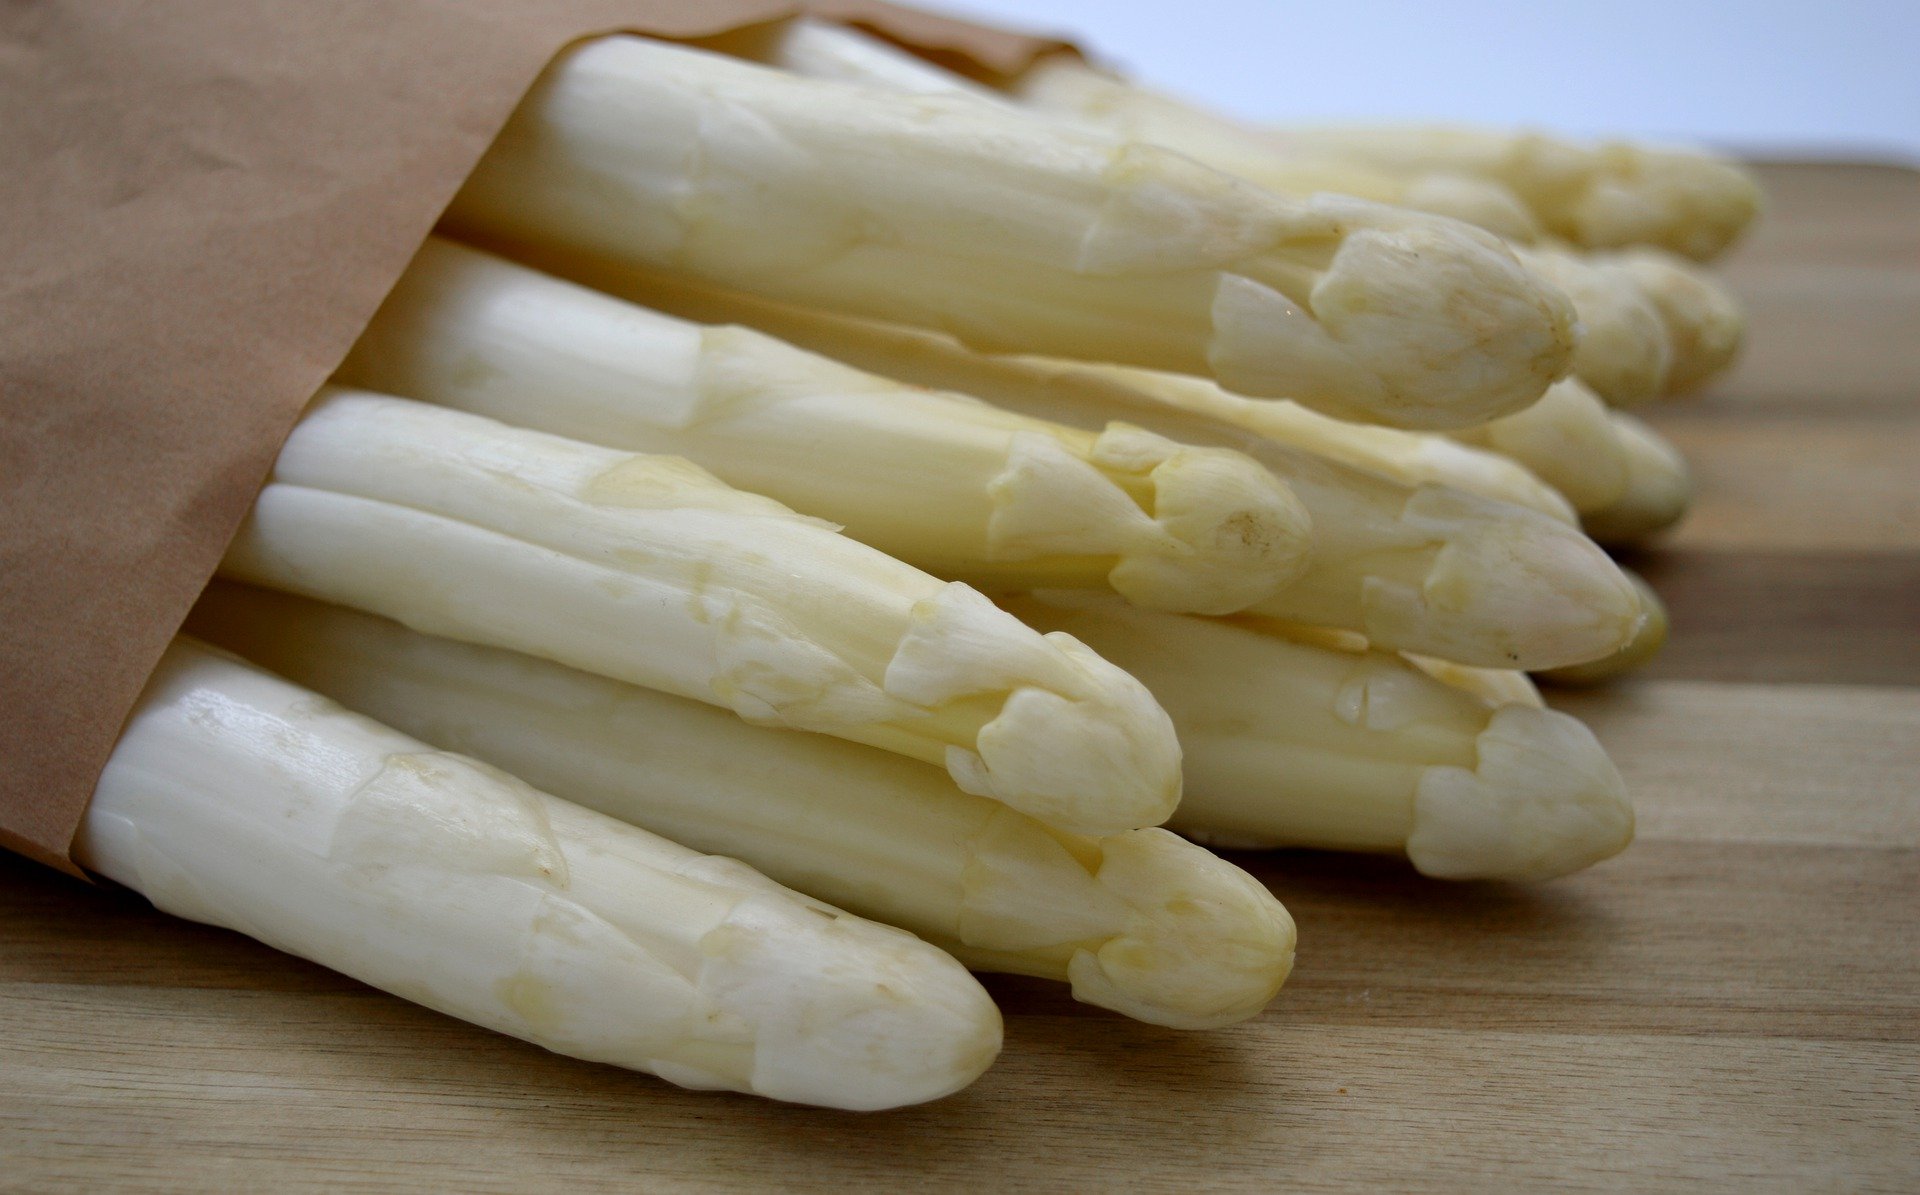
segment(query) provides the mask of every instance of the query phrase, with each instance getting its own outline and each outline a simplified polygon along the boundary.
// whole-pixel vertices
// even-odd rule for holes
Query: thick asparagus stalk
[[[1221,614],[1246,608],[1292,580],[1304,566],[1311,533],[1305,509],[1267,469],[1231,450],[1188,447],[1115,423],[1094,433],[1035,420],[857,371],[741,327],[707,327],[666,316],[451,243],[432,240],[421,252],[341,370],[342,380],[613,448],[683,455],[727,482],[840,524],[850,536],[945,578],[1001,588],[1110,585],[1137,605]]]
[[[168,650],[104,770],[75,847],[77,862],[142,893],[163,911],[232,929],[431,1007],[565,1054],[652,1072],[683,1087],[727,1089],[836,1108],[877,1109],[930,1100],[967,1086],[993,1059],[1001,1043],[1000,1017],[985,993],[951,958],[905,933],[859,919],[780,887],[741,864],[697,852],[548,795],[488,766],[437,750],[259,670],[181,638]]]
[[[1568,368],[1573,320],[1564,297],[1521,266],[1497,239],[1456,224],[1342,197],[1287,200],[1160,148],[1026,118],[964,96],[917,95],[793,75],[724,56],[624,36],[592,42],[562,59],[529,97],[457,198],[450,215],[456,229],[679,271],[784,301],[944,329],[977,346],[1128,363],[1211,376],[1238,390],[1402,426],[1465,426],[1527,405]]]
[[[1291,965],[1295,931],[1284,909],[1246,873],[1163,830],[1145,828],[1097,839],[1069,834],[957,789],[938,770],[890,754],[821,736],[749,726],[707,706],[511,653],[428,637],[353,611],[237,587],[218,587],[203,598],[192,624],[217,642],[448,749],[468,751],[585,806],[694,846],[741,859],[786,884],[925,937],[978,969],[1010,971],[1070,982],[1076,998],[1155,1023],[1185,1028],[1211,1027],[1254,1015],[1273,996]]]
[[[1012,97],[1029,110],[1105,130],[1128,139],[1162,145],[1278,193],[1299,196],[1330,191],[1462,220],[1510,240],[1529,244],[1540,236],[1539,226],[1525,203],[1497,182],[1456,172],[1406,176],[1327,156],[1314,157],[1283,153],[1269,137],[1215,112],[1136,84],[1067,55],[1040,61],[1014,81]],[[796,42],[781,64],[804,73],[825,73],[853,55],[831,56],[809,44],[861,37],[855,30],[822,29]]]
[[[744,323],[837,359],[913,384],[966,393],[997,407],[1052,421],[1097,429],[1119,419],[1187,443],[1236,448],[1274,471],[1308,510],[1315,536],[1305,571],[1255,608],[1291,620],[1363,631],[1382,645],[1498,667],[1548,667],[1614,653],[1631,638],[1640,614],[1632,587],[1602,552],[1559,519],[1569,517],[1565,504],[1519,470],[1433,446],[1431,439],[1343,425],[1279,404],[1239,399],[1198,380],[1126,370],[978,354],[938,335],[806,312],[589,263],[552,257],[547,263],[600,287],[693,319]],[[1559,517],[1422,482],[1429,473],[1476,476],[1476,487],[1514,484]],[[1314,450],[1333,443],[1368,466],[1357,470]],[[1410,479],[1412,484],[1375,475],[1375,467]]]
[[[732,709],[750,721],[824,732],[944,765],[959,785],[1066,828],[1100,834],[1163,821],[1179,797],[1179,749],[1166,718],[1140,685],[1068,637],[1041,638],[964,585],[942,582],[761,497],[732,490],[678,457],[636,456],[500,425],[487,419],[384,396],[337,390],[324,393],[283,447],[270,480],[221,565],[226,575],[387,615],[423,631],[508,647]]]
[[[1299,157],[1238,122],[1063,56],[1039,62],[1016,81],[1014,97],[994,92],[857,30],[805,19],[759,30],[726,50],[811,77],[840,79],[917,92],[956,92],[1003,104],[1016,97],[1025,109],[1178,151],[1279,194],[1300,197],[1331,191],[1463,220],[1512,241],[1522,262],[1569,295],[1584,331],[1574,355],[1575,374],[1611,402],[1626,403],[1691,388],[1728,365],[1738,345],[1743,324],[1737,302],[1710,279],[1670,254],[1649,248],[1589,256],[1541,243],[1540,227],[1517,195],[1491,179],[1454,172],[1399,175],[1340,158]]]
[[[1536,406],[1477,428],[1455,432],[1456,439],[1507,455],[1559,490],[1575,506],[1588,533],[1605,543],[1631,543],[1671,526],[1683,516],[1691,500],[1691,480],[1682,454],[1639,420],[1609,408],[1574,380],[1557,383]]]
[[[1101,597],[1058,594],[1013,601],[1008,607],[1037,626],[1068,630],[1135,672],[1172,714],[1186,750],[1186,796],[1171,826],[1219,846],[1297,846],[1404,853],[1422,873],[1441,878],[1539,879],[1564,874],[1610,857],[1630,842],[1634,817],[1620,777],[1590,732],[1572,717],[1526,704],[1502,704],[1438,680],[1394,654],[1347,652],[1289,638],[1276,625],[1256,619],[1217,620],[1140,611]]]
[[[807,78],[828,79],[917,94],[965,95],[987,103],[1005,106],[1009,101],[1000,92],[860,30],[828,20],[804,17],[782,22],[751,26],[704,40],[699,44],[727,55],[769,65]]]
[[[1648,244],[1703,261],[1724,251],[1759,212],[1760,193],[1752,177],[1735,163],[1703,152],[1612,141],[1586,146],[1533,133],[1459,127],[1383,126],[1318,128],[1288,127],[1274,133],[1290,151],[1346,158],[1406,175],[1448,170],[1494,180],[1525,199],[1546,230],[1582,246],[1605,249]]]

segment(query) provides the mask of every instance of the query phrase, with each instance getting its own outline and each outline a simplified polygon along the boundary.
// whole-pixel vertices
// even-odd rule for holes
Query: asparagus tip
[[[1501,706],[1476,741],[1477,760],[1473,769],[1446,765],[1426,770],[1416,793],[1414,827],[1407,844],[1408,857],[1423,874],[1442,879],[1539,880],[1568,874],[1621,852],[1633,838],[1634,815],[1622,779],[1591,732],[1576,719],[1559,712],[1520,705]]]
[[[1528,270],[1494,237],[1453,221],[1398,212],[1361,201],[1320,196],[1313,203],[1338,215],[1349,230],[1307,299],[1317,323],[1294,319],[1296,338],[1317,335],[1345,360],[1356,384],[1342,393],[1286,396],[1354,406],[1358,415],[1397,426],[1426,429],[1459,426],[1491,419],[1530,404],[1569,369],[1575,348],[1574,312],[1565,295]],[[1237,347],[1230,342],[1219,344],[1222,362],[1233,366]]]
[[[1098,877],[1104,889],[1123,896],[1128,905],[1125,929],[1096,948],[1076,952],[1067,969],[1075,997],[1147,1022],[1182,1029],[1216,1028],[1255,1016],[1274,998],[1291,969],[1296,945],[1296,928],[1285,908],[1252,875],[1167,831],[1149,828],[1103,840]]]
[[[993,799],[1058,828],[1095,836],[1165,822],[1177,805],[1181,791],[1180,748],[1170,719],[1143,685],[1069,635],[1057,632],[1041,636],[966,586],[951,585],[915,606],[914,624],[887,668],[885,687],[889,693],[932,707],[951,700],[1006,694],[997,714],[979,728],[970,745],[950,745],[944,754],[948,771],[963,791]]]
[[[1471,665],[1534,670],[1605,657],[1631,640],[1645,615],[1639,596],[1623,571],[1580,531],[1538,512],[1440,487],[1425,486],[1407,502],[1404,521],[1443,544],[1418,586],[1370,576],[1363,591],[1365,632],[1372,639]]]

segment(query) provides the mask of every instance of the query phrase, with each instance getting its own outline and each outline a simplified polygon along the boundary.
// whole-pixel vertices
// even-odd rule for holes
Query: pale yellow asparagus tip
[[[1126,895],[1125,929],[1096,948],[1075,953],[1067,972],[1076,998],[1172,1028],[1202,1029],[1228,1025],[1256,1014],[1274,998],[1292,968],[1296,928],[1285,908],[1254,878],[1236,867],[1194,867],[1186,854],[1201,850],[1165,831],[1149,829],[1103,839],[1097,877],[1104,888]]]
[[[1654,306],[1666,326],[1674,350],[1667,390],[1675,394],[1695,389],[1728,367],[1739,353],[1745,330],[1745,316],[1740,304],[1730,291],[1698,268],[1659,250],[1638,249],[1600,260],[1631,277]]]
[[[1635,635],[1644,612],[1629,581],[1597,545],[1580,532],[1539,513],[1437,486],[1416,489],[1399,514],[1401,529],[1422,535],[1433,550],[1410,555],[1360,582],[1356,628],[1377,644],[1408,649],[1476,665],[1499,667],[1551,667],[1614,654]],[[1285,591],[1254,610],[1294,621],[1312,621]]]
[[[1310,289],[1287,293],[1239,275],[1224,276],[1212,304],[1213,340],[1207,356],[1214,375],[1225,388],[1253,396],[1289,397],[1339,416],[1409,428],[1459,427],[1471,411],[1513,411],[1528,404],[1569,369],[1576,344],[1574,311],[1567,297],[1521,264],[1504,244],[1480,230],[1342,196],[1320,195],[1308,207],[1337,221],[1346,234]]]
[[[1631,842],[1634,825],[1632,808],[1619,775],[1590,731],[1580,722],[1559,712],[1515,704],[1496,709],[1486,729],[1475,740],[1475,766],[1429,768],[1419,783],[1406,853],[1418,871],[1437,878],[1541,879],[1566,874],[1615,855]]]
[[[1589,534],[1602,543],[1621,544],[1637,542],[1675,525],[1687,513],[1692,497],[1692,482],[1685,458],[1677,448],[1644,423],[1622,412],[1612,412],[1610,416],[1625,475],[1625,484],[1618,498],[1604,507],[1582,512],[1582,522]]]
[[[1574,357],[1574,375],[1615,405],[1631,405],[1654,398],[1667,391],[1675,352],[1667,324],[1636,278],[1619,269],[1559,249],[1544,247],[1518,250],[1522,261],[1570,297],[1583,330]]]
[[[1217,846],[1294,847],[1404,853],[1423,874],[1450,879],[1540,879],[1565,874],[1616,854],[1632,837],[1633,814],[1621,779],[1592,735],[1573,718],[1541,707],[1525,682],[1469,674],[1466,683],[1445,683],[1391,652],[1342,649],[1319,634],[1300,636],[1271,620],[1242,616],[1227,621],[1130,609],[1108,596],[1060,591],[1011,601],[1008,607],[1032,625],[1074,633],[1143,680],[1173,717],[1186,748],[1187,795],[1171,827]]]
[[[1663,150],[1618,141],[1601,144],[1594,154],[1594,170],[1585,191],[1570,203],[1564,215],[1569,231],[1578,242],[1596,248],[1653,245],[1702,261],[1723,253],[1760,212],[1761,194],[1753,175],[1731,161],[1701,153]]]
[[[1615,655],[1586,663],[1550,670],[1541,674],[1543,678],[1555,684],[1581,686],[1603,683],[1641,668],[1655,658],[1664,646],[1669,632],[1669,617],[1664,604],[1650,585],[1636,573],[1628,572],[1638,589],[1648,615],[1640,631],[1628,645]]]
[[[1588,146],[1536,133],[1451,126],[1378,126],[1274,130],[1276,141],[1290,152],[1329,155],[1409,176],[1434,171],[1458,171],[1499,181],[1525,200],[1548,232],[1590,249],[1653,245],[1702,260],[1722,252],[1758,214],[1761,194],[1752,176],[1733,162],[1706,153],[1616,141]]]

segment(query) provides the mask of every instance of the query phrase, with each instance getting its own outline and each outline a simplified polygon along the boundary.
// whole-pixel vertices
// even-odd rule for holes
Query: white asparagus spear
[[[1120,369],[978,354],[935,334],[804,312],[627,271],[555,258],[546,263],[598,286],[695,319],[742,322],[829,356],[914,384],[966,393],[1002,408],[1064,424],[1098,428],[1117,418],[1184,442],[1236,448],[1276,472],[1308,510],[1315,536],[1304,573],[1254,608],[1294,621],[1363,631],[1380,644],[1498,667],[1548,667],[1613,654],[1631,638],[1640,613],[1634,590],[1603,552],[1560,520],[1569,517],[1564,503],[1549,494],[1543,501],[1558,517],[1417,480],[1409,485],[1344,465],[1292,441],[1319,447],[1311,427],[1401,473],[1479,468],[1486,457],[1465,457],[1419,440],[1417,449],[1365,446],[1369,435],[1406,442],[1408,434],[1348,428],[1283,405],[1237,398],[1199,380]],[[1494,466],[1490,479],[1517,475]]]
[[[202,600],[191,623],[199,632],[283,674],[447,749],[469,752],[577,803],[704,850],[738,858],[778,880],[851,910],[912,931],[978,969],[1016,972],[1069,982],[1077,999],[1181,1029],[1213,1027],[1254,1015],[1272,998],[1290,968],[1295,930],[1283,907],[1245,872],[1164,830],[1146,828],[1095,839],[1069,834],[955,788],[938,770],[895,755],[821,736],[747,725],[711,707],[513,653],[430,637],[351,610],[235,586],[215,586]]]
[[[681,458],[627,454],[502,425],[484,418],[364,392],[325,391],[283,447],[269,482],[221,565],[226,575],[391,616],[421,631],[503,646],[729,708],[750,721],[821,731],[944,765],[960,786],[1064,827],[1099,834],[1163,821],[1179,798],[1179,749],[1165,716],[1140,685],[1068,637],[1041,638],[961,583],[945,583],[758,496],[730,489]]]
[[[1139,611],[1107,598],[1061,592],[1008,602],[1023,619],[1082,637],[1141,677],[1174,718],[1186,750],[1186,796],[1171,826],[1222,847],[1299,846],[1405,854],[1423,874],[1448,879],[1543,879],[1576,871],[1621,851],[1632,838],[1633,814],[1620,777],[1590,732],[1571,716],[1529,705],[1497,703],[1466,689],[1441,682],[1394,654],[1346,652],[1289,638],[1276,624],[1253,618],[1222,620]]]
[[[798,76],[716,54],[622,36],[593,41],[561,59],[526,100],[457,198],[449,216],[456,229],[679,271],[786,301],[944,329],[977,346],[1124,362],[1211,376],[1236,389],[1402,426],[1464,426],[1527,405],[1567,369],[1573,347],[1571,308],[1490,235],[1450,222],[1342,197],[1287,200],[1163,149],[1013,114],[965,96],[918,95]]]
[[[1335,156],[1288,154],[1261,132],[1201,106],[1152,89],[1071,56],[1063,55],[1040,61],[1013,81],[1009,94],[1025,108],[1097,127],[1130,139],[1161,144],[1284,195],[1334,192],[1457,218],[1514,241],[1529,243],[1539,236],[1539,225],[1522,200],[1493,181],[1455,171],[1419,175],[1378,170]],[[800,69],[822,69],[825,64],[816,56],[794,65]]]
[[[651,1072],[684,1087],[732,1090],[844,1109],[878,1109],[931,1100],[965,1087],[991,1063],[1001,1044],[1001,1019],[985,992],[952,958],[903,932],[854,917],[783,888],[737,862],[705,855],[535,790],[505,773],[425,744],[183,637],[169,648],[106,765],[74,849],[79,864],[139,891],[163,911],[241,932],[437,1010],[572,1056]]]
[[[989,104],[1008,105],[1003,93],[960,75],[871,34],[830,20],[804,17],[789,21],[751,26],[701,41],[701,45],[727,55],[769,65],[808,78],[829,79],[918,94],[965,95]]]
[[[1303,196],[1329,191],[1458,219],[1513,241],[1529,244],[1541,234],[1537,222],[1520,198],[1493,181],[1459,173],[1437,173],[1409,178],[1332,158],[1306,158],[1281,154],[1268,138],[1225,117],[1124,80],[1066,54],[1037,62],[1012,82],[1010,93],[991,90],[859,30],[817,20],[800,20],[718,48],[812,78],[834,79],[921,93],[958,93],[1001,104],[1018,103],[1024,110],[1107,131],[1134,141],[1160,144],[1281,194]]]
[[[864,373],[744,328],[692,324],[458,245],[434,239],[423,248],[339,372],[341,380],[612,448],[683,455],[727,482],[839,524],[850,536],[941,577],[1003,589],[1109,585],[1138,605],[1199,613],[1233,613],[1271,594],[1304,569],[1312,529],[1299,501],[1261,465],[1231,450],[1186,447],[1117,423],[1092,432],[1034,420]]]
[[[1345,158],[1407,175],[1441,170],[1467,173],[1501,183],[1523,198],[1548,231],[1582,246],[1599,249],[1650,245],[1704,261],[1724,251],[1759,213],[1760,191],[1752,176],[1732,161],[1700,151],[1615,141],[1584,145],[1535,133],[1453,126],[1385,126],[1275,128],[1272,133],[1288,151]]]
[[[977,398],[1006,391],[1017,395],[1003,404],[1013,411],[1069,412],[1083,404],[1088,412],[1062,420],[1058,414],[1039,415],[1047,420],[1087,428],[1090,416],[1109,409],[1120,422],[1141,422],[1160,404],[1183,408],[1280,443],[1412,486],[1443,485],[1530,508],[1570,524],[1578,517],[1560,493],[1504,454],[1477,449],[1437,433],[1414,432],[1337,420],[1284,400],[1255,400],[1233,395],[1202,379],[1121,367],[979,353],[940,333],[802,309],[651,272],[610,266],[603,261],[562,253],[522,251],[542,269],[652,309],[703,324],[745,326],[868,373],[925,388]]]
[[[1498,185],[1456,174],[1402,178],[1357,167],[1290,159],[1257,134],[1228,119],[1097,70],[1076,59],[1064,56],[1040,63],[1019,79],[1017,95],[1025,103],[1066,118],[1088,122],[1134,139],[1159,143],[1281,194],[1301,196],[1324,190],[1461,216],[1523,243],[1537,239],[1537,233],[1487,198],[1485,187]],[[1667,328],[1635,277],[1552,247],[1515,248],[1521,262],[1569,297],[1583,329],[1573,359],[1575,374],[1613,401],[1638,402],[1663,392],[1673,356]]]
[[[1691,482],[1684,457],[1649,427],[1623,412],[1613,411],[1575,380],[1557,383],[1536,406],[1482,426],[1453,433],[1460,441],[1507,455],[1559,490],[1579,512],[1583,528],[1604,543],[1631,543],[1668,527],[1682,518],[1691,500]]]
[[[1745,332],[1745,317],[1740,303],[1725,287],[1688,262],[1656,249],[1638,248],[1615,254],[1595,254],[1591,261],[1619,271],[1635,280],[1667,327],[1674,354],[1667,388],[1672,394],[1694,390],[1727,368],[1738,355]]]
[[[1073,57],[1061,56],[1039,63],[1016,81],[1016,96],[1037,110],[1097,126],[1135,140],[1159,143],[1281,194],[1299,196],[1331,191],[1462,219],[1514,241],[1519,259],[1569,296],[1584,330],[1574,358],[1575,374],[1611,402],[1628,403],[1692,387],[1727,365],[1740,340],[1741,319],[1737,303],[1698,269],[1657,249],[1639,248],[1620,254],[1583,255],[1563,246],[1539,244],[1540,230],[1517,196],[1491,179],[1453,172],[1395,175],[1349,161],[1291,156],[1276,142],[1228,118],[1101,71]],[[931,88],[941,75],[959,86],[966,82],[902,51],[876,45],[856,31],[813,23],[785,38],[781,64],[806,74],[858,69],[888,53],[918,68],[920,88]]]

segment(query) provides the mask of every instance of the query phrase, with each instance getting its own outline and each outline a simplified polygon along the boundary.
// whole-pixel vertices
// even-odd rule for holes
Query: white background
[[[1483,0],[1432,0],[1413,4],[1355,0],[926,0],[933,5],[1025,27],[1065,32],[1145,80],[1251,118],[1300,119],[1450,117],[1474,121],[1535,124],[1571,133],[1677,138],[1781,156],[1835,154],[1920,161],[1920,0],[1804,1],[1621,0],[1501,4]]]

